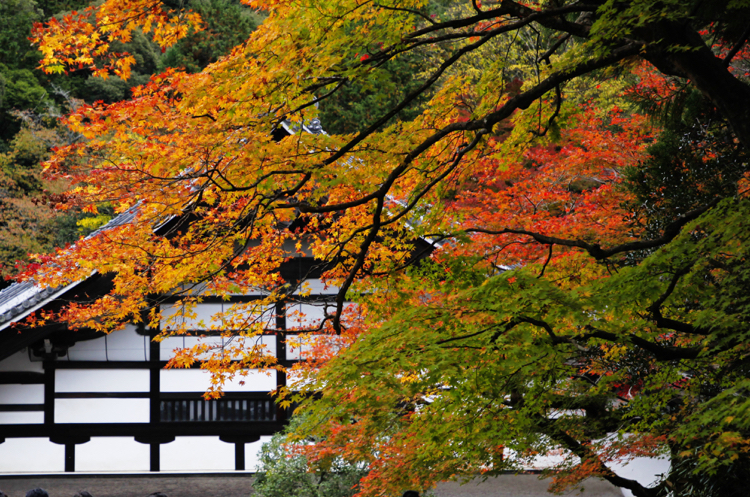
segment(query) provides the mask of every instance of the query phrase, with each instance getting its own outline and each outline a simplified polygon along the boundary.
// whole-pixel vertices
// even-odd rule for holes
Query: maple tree
[[[109,103],[129,98],[131,88],[147,82],[151,74],[167,67],[185,66],[197,72],[246,38],[262,19],[252,9],[240,5],[238,0],[192,0],[184,5],[199,12],[207,28],[200,33],[191,33],[163,53],[158,46],[138,29],[134,30],[129,42],[113,41],[107,51],[114,53],[129,52],[136,61],[127,80],[111,75],[105,79],[92,76],[90,68],[76,69],[66,74],[46,74],[38,68],[41,55],[28,40],[33,23],[55,16],[59,19],[74,10],[84,8],[90,3],[86,0],[9,0],[0,4],[0,17],[5,21],[0,29],[0,152],[3,196],[0,200],[0,261],[4,277],[13,274],[29,253],[49,252],[95,230],[112,217],[111,207],[105,206],[100,214],[85,214],[74,208],[65,213],[55,212],[44,199],[64,191],[67,182],[43,180],[40,162],[49,157],[49,149],[79,139],[59,125],[56,120],[78,100],[90,103],[101,100]],[[8,285],[11,281],[2,281],[0,286]]]
[[[188,317],[205,294],[226,295],[264,287],[267,296],[253,304],[235,305],[204,328],[247,338],[264,332],[269,307],[292,298],[297,282],[283,282],[276,269],[297,249],[328,263],[325,280],[341,289],[325,320],[306,337],[316,354],[294,371],[300,393],[287,392],[284,402],[301,401],[309,416],[299,431],[315,430],[325,437],[307,456],[321,466],[335,457],[370,463],[361,490],[370,495],[426,486],[455,475],[506,470],[553,448],[565,448],[558,486],[597,475],[640,496],[687,495],[702,477],[715,494],[730,495],[748,473],[746,267],[748,203],[746,151],[750,145],[750,88],[747,77],[748,1],[463,2],[431,13],[425,1],[358,2],[353,0],[288,2],[248,0],[270,14],[248,40],[199,74],[167,71],[136,89],[133,100],[85,107],[67,117],[67,125],[88,140],[59,150],[48,163],[48,172],[78,185],[65,204],[94,211],[102,201],[136,213],[135,219],[38,261],[25,275],[50,286],[86,277],[94,270],[112,277],[112,291],[94,302],[71,305],[57,317],[77,326],[110,331],[130,319],[158,326],[162,318],[153,296],[175,294]],[[167,12],[158,2],[109,0],[96,9],[37,27],[35,36],[49,71],[82,65],[127,75],[128,56],[97,63],[106,41],[158,23],[156,40],[166,46],[199,22],[194,15]],[[414,89],[348,136],[298,132],[279,140],[281,126],[299,130],[317,116],[316,106],[352,82],[377,90],[385,64],[416,55],[421,62]],[[200,345],[177,356],[172,365],[187,366],[209,353],[203,366],[222,378],[250,367],[282,367],[258,347],[245,349],[240,341],[222,354]],[[641,454],[671,456],[673,469],[653,489],[618,475],[605,464]],[[425,109],[410,121],[392,119],[421,99]],[[186,323],[171,316],[162,333],[188,333]],[[434,246],[433,255],[415,254],[413,241],[420,236]],[[357,294],[360,307],[347,314],[346,303]]]

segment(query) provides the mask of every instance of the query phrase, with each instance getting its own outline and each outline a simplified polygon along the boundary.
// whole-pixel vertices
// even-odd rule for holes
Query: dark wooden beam
[[[45,381],[45,377],[44,373],[32,372],[0,372],[0,384],[43,384]]]
[[[75,444],[65,444],[65,453],[64,472],[75,472]]]
[[[270,436],[283,429],[286,423],[282,421],[225,421],[221,422],[177,422],[153,424],[149,423],[62,423],[50,425],[42,424],[16,424],[0,425],[0,438],[21,438],[38,437],[54,439],[64,443],[80,441],[92,437],[133,437],[141,443],[151,443],[155,440],[161,443],[168,443],[172,438],[182,436],[204,436],[235,437],[239,440],[244,439],[254,440],[254,437]]]
[[[45,411],[45,404],[5,404],[0,406],[0,412],[22,412],[41,411]]]
[[[138,398],[150,398],[150,392],[58,392],[54,394],[56,399],[88,399],[111,398],[137,399]]]
[[[234,444],[235,446],[235,470],[240,471],[245,471],[245,444],[239,442]]]
[[[150,472],[160,472],[160,444],[156,443],[152,443],[149,447],[150,447]]]
[[[48,426],[54,425],[54,412],[55,402],[54,398],[55,390],[55,370],[54,363],[50,361],[46,361],[43,363],[44,371],[44,424]]]

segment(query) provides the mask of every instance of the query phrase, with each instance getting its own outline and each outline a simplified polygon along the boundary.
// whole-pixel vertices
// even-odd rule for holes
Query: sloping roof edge
[[[0,292],[0,331],[4,330],[13,324],[24,319],[37,310],[59,297],[89,278],[87,278],[54,288],[41,287],[33,280],[14,283]],[[88,239],[96,236],[103,231],[130,223],[135,217],[137,213],[137,205],[116,216],[104,225],[86,237]],[[89,276],[95,275],[96,271]]]
[[[69,290],[86,280],[80,280],[70,284],[52,289],[38,286],[35,282],[31,281],[20,283],[15,283],[1,292],[0,293],[0,332],[14,324],[24,319],[47,304],[53,301]],[[4,294],[10,290],[15,295],[9,299]]]
[[[97,273],[95,270],[89,277],[66,285],[54,288],[45,288],[38,285],[32,280],[19,283],[17,282],[0,291],[0,332],[6,329],[15,323],[24,319],[47,304],[51,302]],[[133,221],[138,212],[138,203],[113,218],[107,223],[90,234],[85,238],[88,239],[97,236],[101,233],[115,227],[127,224]],[[287,120],[281,123],[282,129],[291,136],[300,131],[312,134],[325,134],[319,120],[316,118],[296,126]],[[171,219],[169,218],[153,228],[157,230]]]

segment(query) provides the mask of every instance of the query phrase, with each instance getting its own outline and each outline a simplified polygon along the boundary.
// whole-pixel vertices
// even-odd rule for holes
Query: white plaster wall
[[[44,422],[44,413],[41,411],[16,411],[12,412],[0,412],[0,425],[9,424],[40,424]]]
[[[332,285],[326,285],[321,279],[308,279],[303,282],[295,293],[296,294],[303,294],[311,296],[329,295],[333,296],[337,294],[340,287]]]
[[[298,336],[288,336],[286,340],[286,356],[287,360],[297,360],[309,358],[314,346],[322,341],[323,343],[327,342],[329,347],[336,348],[340,347],[341,341],[340,337],[336,336],[316,334],[309,334]]]
[[[219,318],[213,318],[218,314],[223,312],[223,303],[201,303],[194,306],[191,310],[187,311],[181,306],[173,305],[166,305],[162,306],[162,329],[182,327],[183,325],[188,329],[197,329],[206,330],[215,327],[221,330],[223,321]]]
[[[61,360],[81,361],[106,361],[108,354],[108,348],[105,344],[107,336],[103,336],[99,338],[77,342],[73,346],[69,348],[65,357],[61,358]]]
[[[169,369],[160,371],[160,384],[162,392],[204,392],[210,387],[210,374],[206,371],[199,369]],[[224,392],[241,392],[270,391],[276,388],[276,371],[265,372],[251,369],[246,377],[237,376],[232,380],[227,382],[224,386]]]
[[[268,436],[261,436],[259,440],[253,443],[245,444],[245,466],[246,470],[254,472],[258,471],[260,468],[260,461],[259,456],[262,445],[270,441],[272,437]]]
[[[176,350],[192,347],[200,343],[204,343],[211,347],[221,348],[225,340],[221,337],[203,337],[177,336],[167,338],[160,342],[160,360],[167,361],[174,357]],[[206,359],[210,357],[211,352],[198,355],[198,359]]]
[[[259,311],[253,303],[235,304],[228,303],[197,303],[191,311],[185,311],[181,306],[171,305],[173,306],[164,305],[162,312],[162,329],[175,329],[183,327],[188,330],[207,330],[222,331],[229,326],[220,314],[233,314],[233,321],[242,325],[240,329],[250,329],[254,323],[260,322],[265,328],[272,327],[275,321],[274,308],[266,306]]]
[[[29,357],[28,349],[24,349],[16,353],[1,361],[0,362],[0,371],[34,372],[43,372],[43,365],[41,360],[32,362]]]
[[[6,385],[0,385],[0,404],[40,404],[44,403],[44,385],[40,384],[8,384]]]
[[[170,337],[163,340],[160,344],[160,360],[167,361],[175,356],[175,351],[181,349],[190,348],[200,344],[205,344],[215,349],[208,351],[197,356],[198,359],[207,359],[211,356],[212,352],[220,352],[222,348],[227,347],[234,348],[240,346],[245,346],[248,350],[257,344],[263,346],[267,354],[276,356],[276,345],[275,336],[269,335],[262,335],[248,338],[242,337],[196,337],[188,336]]]
[[[275,306],[266,306],[259,308],[256,304],[252,303],[237,303],[233,304],[229,303],[224,304],[224,312],[230,313],[234,316],[232,329],[237,330],[246,330],[255,329],[259,323],[265,329],[276,329],[275,325],[276,315]]]
[[[325,335],[306,335],[302,336],[288,336],[286,340],[286,360],[296,360],[308,358],[312,348],[318,340],[327,338]]]
[[[225,345],[233,349],[238,347],[244,350],[249,351],[256,347],[263,350],[264,354],[274,356],[276,356],[276,335],[259,335],[261,336],[247,337],[232,337],[224,339]]]
[[[109,361],[149,361],[149,347],[150,337],[137,334],[137,329],[135,325],[127,325],[124,329],[115,331],[106,336],[107,353]]]
[[[79,341],[69,348],[67,355],[59,360],[82,361],[149,361],[149,338],[138,334],[135,325],[127,325],[122,329],[114,331],[110,334],[91,340]]]
[[[149,399],[125,399],[99,398],[97,399],[55,399],[55,423],[149,423]]]
[[[221,442],[218,437],[177,437],[173,442],[160,445],[160,471],[221,471],[234,470],[234,444]]]
[[[657,483],[661,479],[661,475],[667,473],[670,467],[670,461],[668,457],[658,458],[638,457],[627,463],[607,464],[616,474],[622,477],[635,480],[645,486],[651,486]],[[629,489],[621,489],[624,497],[633,497],[633,494]]]
[[[315,304],[317,305],[307,304],[295,304],[287,306],[287,313],[286,322],[287,330],[317,328],[325,317],[325,303]],[[328,312],[332,314],[335,310],[335,306],[328,302]]]
[[[0,444],[0,473],[35,473],[58,472],[64,471],[64,446],[52,443],[46,438],[8,438],[4,443]]]
[[[93,437],[90,441],[84,444],[76,445],[75,462],[76,472],[97,471],[149,471],[150,463],[149,445],[136,442],[132,437]]]
[[[55,373],[55,392],[149,392],[149,371],[141,369],[57,369]]]

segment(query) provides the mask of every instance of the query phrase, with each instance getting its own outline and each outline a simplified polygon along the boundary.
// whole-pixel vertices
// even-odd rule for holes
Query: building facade
[[[0,415],[0,472],[149,471],[199,471],[254,470],[254,457],[262,438],[274,434],[285,425],[289,413],[275,404],[269,392],[286,383],[285,374],[274,371],[254,371],[225,385],[222,399],[204,400],[203,395],[210,384],[210,375],[197,366],[189,369],[165,369],[175,350],[191,346],[200,340],[220,347],[243,338],[215,336],[198,337],[197,323],[223,311],[231,304],[262,298],[262,293],[232,296],[229,301],[207,297],[195,308],[194,334],[152,341],[159,330],[131,324],[108,335],[94,331],[68,329],[63,322],[19,331],[14,325],[36,310],[53,310],[84,294],[90,297],[102,283],[99,275],[56,291],[42,290],[31,283],[15,284],[0,293]],[[261,345],[287,367],[301,358],[299,347],[288,345],[286,329],[305,327],[323,319],[325,305],[335,297],[336,289],[326,288],[319,279],[310,278],[312,261],[298,256],[281,269],[287,282],[305,279],[310,295],[296,296],[270,310],[265,333],[246,345]],[[168,299],[161,303],[163,315],[179,312]]]

